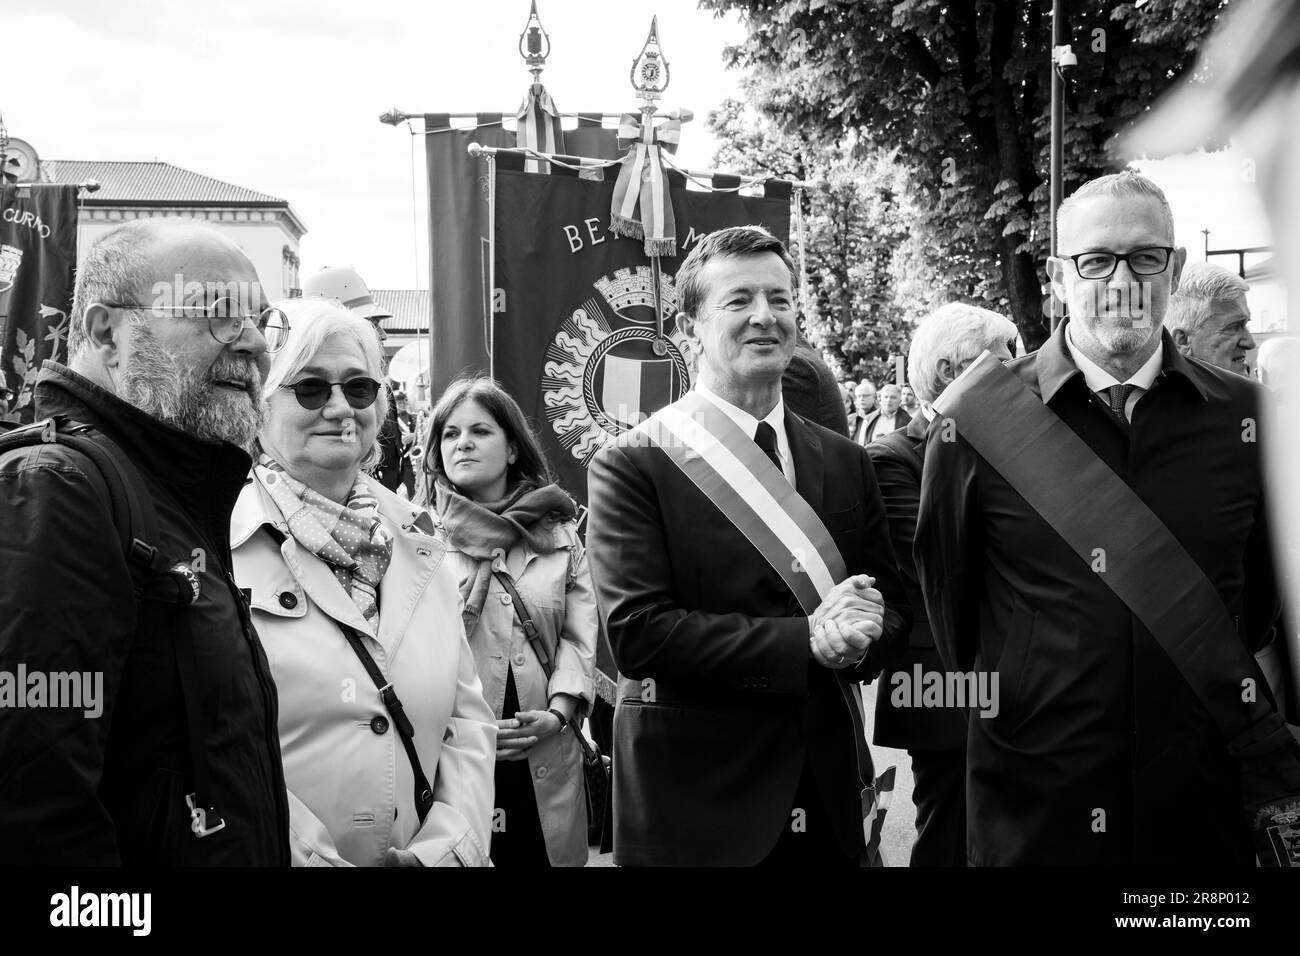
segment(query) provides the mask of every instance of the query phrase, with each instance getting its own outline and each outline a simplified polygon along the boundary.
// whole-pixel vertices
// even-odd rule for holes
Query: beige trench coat
[[[378,627],[364,618],[326,564],[291,538],[277,507],[256,481],[245,485],[232,518],[233,569],[239,587],[251,590],[254,622],[266,651],[278,688],[280,737],[290,813],[293,865],[379,866],[388,847],[410,850],[426,865],[487,866],[494,791],[496,723],[484,699],[462,626],[456,580],[442,546],[430,533],[434,526],[425,511],[367,478],[380,504],[380,520],[394,537],[392,561],[380,585]],[[415,807],[414,777],[398,733],[374,685],[339,627],[340,621],[356,629],[381,670],[392,681],[413,726],[420,763],[433,788],[434,804],[421,827]],[[267,524],[287,535],[278,544]]]
[[[502,717],[508,669],[512,669],[522,710],[547,710],[554,695],[562,692],[580,698],[579,714],[588,712],[593,702],[593,680],[598,616],[584,549],[573,521],[555,527],[556,550],[542,556],[522,542],[510,550],[504,564],[531,613],[545,647],[552,652],[556,665],[550,684],[518,621],[511,598],[493,576],[479,622],[469,640],[485,697],[495,717]],[[584,795],[581,751],[570,727],[560,734],[539,742],[529,752],[528,762],[550,862],[555,866],[584,866],[587,859],[587,815]],[[478,562],[446,541],[445,529],[439,526],[451,566],[457,571],[463,600],[474,579]]]

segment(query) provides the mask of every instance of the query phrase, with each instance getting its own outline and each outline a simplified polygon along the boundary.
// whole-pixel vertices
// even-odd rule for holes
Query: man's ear
[[[1178,290],[1180,284],[1182,272],[1186,262],[1187,256],[1187,251],[1185,247],[1177,247],[1171,258],[1171,282],[1170,293],[1172,294]]]
[[[1046,269],[1050,282],[1051,289],[1059,301],[1065,304],[1068,300],[1064,280],[1066,265],[1066,260],[1058,257],[1049,256],[1046,261]]]
[[[678,312],[676,316],[677,327],[687,339],[693,342],[698,341],[698,321],[685,312]]]
[[[125,313],[120,310],[113,310],[99,303],[92,303],[86,310],[83,320],[88,344],[88,351],[97,356],[104,366],[116,368],[121,359],[122,331],[124,327]]]
[[[1190,342],[1189,337],[1185,329],[1178,328],[1170,330],[1174,343],[1178,349],[1186,354],[1185,350],[1190,347]]]
[[[956,379],[957,374],[950,359],[943,357],[936,360],[936,370],[939,376],[946,382],[951,382]]]

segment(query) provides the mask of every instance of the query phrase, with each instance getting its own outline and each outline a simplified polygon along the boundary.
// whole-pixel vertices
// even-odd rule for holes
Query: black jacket
[[[277,698],[268,663],[230,572],[229,518],[250,466],[248,455],[231,445],[199,441],[150,417],[56,363],[45,362],[36,389],[37,418],[59,415],[93,425],[114,441],[138,468],[155,505],[161,539],[154,543],[171,562],[189,563],[198,573],[202,596],[185,611],[147,602],[137,610],[129,572],[102,480],[82,455],[54,443],[7,453],[0,465],[0,672],[101,672],[102,714],[87,718],[84,709],[24,709],[0,706],[0,865],[289,865],[289,820],[277,731]],[[192,832],[184,797],[192,789],[183,705],[173,646],[175,614],[190,615],[213,800],[226,820],[225,829],[199,840]]]
[[[920,664],[922,674],[943,672],[943,666],[936,649],[916,571],[913,549],[928,421],[919,411],[907,426],[894,431],[867,445],[888,519],[890,535],[906,594],[914,615],[912,629],[906,641],[890,646],[878,641],[871,649],[885,667],[878,681],[873,738],[877,746],[914,750],[959,750],[965,748],[966,722],[963,712],[955,707],[895,707],[895,698],[910,699],[910,694],[902,694],[914,682],[916,665]],[[905,676],[907,684],[894,680],[897,673]]]
[[[601,616],[621,674],[639,681],[654,680],[653,691],[620,698],[614,724],[614,854],[622,865],[752,865],[767,856],[790,821],[790,810],[805,761],[811,767],[843,852],[851,857],[863,852],[860,789],[851,719],[833,673],[811,660],[808,621],[791,590],[755,547],[658,448],[638,442],[630,432],[595,454],[589,473],[588,553]],[[872,574],[884,599],[886,637],[906,635],[910,618],[872,468],[865,451],[843,436],[799,418],[787,406],[785,418],[799,493],[824,522],[850,574]]]
[[[919,576],[938,650],[950,670],[991,670],[999,676],[1000,707],[996,717],[970,717],[968,738],[968,851],[972,864],[1252,866],[1253,857],[1235,765],[1217,728],[1161,647],[1103,580],[1102,565],[1089,566],[940,416],[929,428],[915,546]],[[1007,366],[1117,474],[1165,524],[1218,590],[1246,646],[1256,651],[1271,638],[1278,613],[1260,449],[1260,385],[1180,355],[1164,331],[1161,375],[1135,406],[1129,434],[1094,400],[1066,348],[1064,322],[1039,351]]]

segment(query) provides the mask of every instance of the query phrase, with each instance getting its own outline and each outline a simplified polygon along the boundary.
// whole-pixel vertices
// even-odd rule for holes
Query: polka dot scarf
[[[345,505],[334,502],[288,475],[282,465],[263,453],[254,468],[255,477],[268,492],[287,522],[290,533],[299,544],[327,563],[344,589],[367,620],[374,620],[378,614],[378,587],[391,562],[393,539],[378,518],[378,503],[359,474]]]

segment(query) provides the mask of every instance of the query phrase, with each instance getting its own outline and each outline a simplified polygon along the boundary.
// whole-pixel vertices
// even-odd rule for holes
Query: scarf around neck
[[[532,482],[521,482],[502,499],[490,502],[476,502],[462,495],[440,477],[435,486],[435,507],[451,545],[478,562],[474,574],[460,585],[464,606],[462,616],[467,636],[472,635],[482,612],[494,568],[494,558],[501,557],[500,570],[505,571],[504,555],[521,542],[539,554],[548,554],[555,550],[554,528],[557,523],[575,518],[576,510],[572,500],[556,483],[540,487]]]
[[[378,501],[359,474],[344,505],[333,501],[290,476],[278,462],[263,453],[254,467],[254,475],[279,509],[297,543],[327,563],[337,579],[367,621],[373,621],[378,615],[378,588],[392,558],[393,538],[379,520]]]

